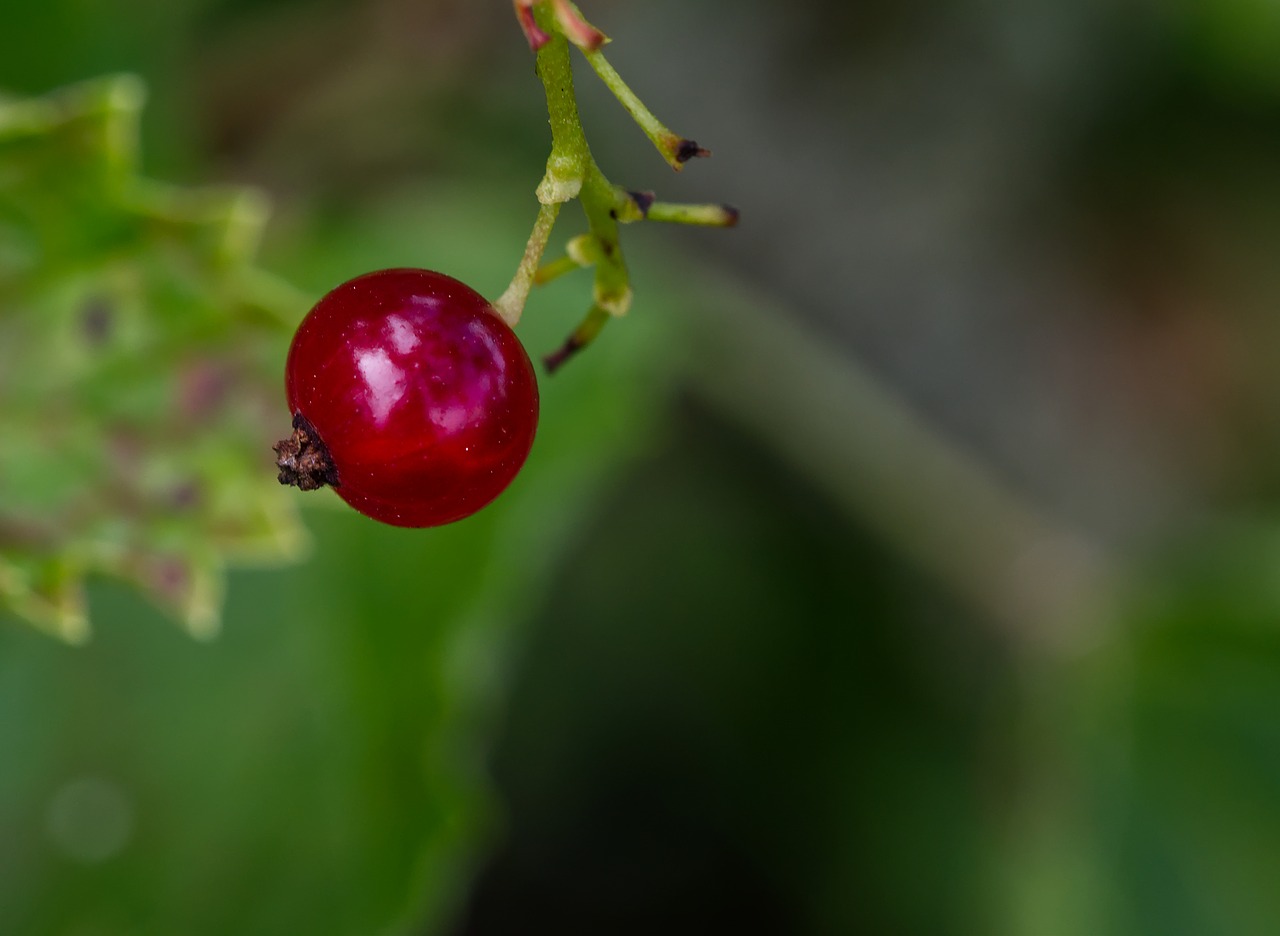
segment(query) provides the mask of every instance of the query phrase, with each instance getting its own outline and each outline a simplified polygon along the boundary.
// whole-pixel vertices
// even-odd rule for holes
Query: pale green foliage
[[[224,566],[229,560],[270,561],[295,557],[306,542],[291,502],[270,473],[271,422],[279,420],[278,364],[287,321],[303,310],[293,290],[254,267],[253,260],[266,209],[250,190],[185,190],[141,180],[137,173],[137,123],[145,92],[137,78],[122,76],[86,83],[41,99],[0,99],[0,605],[71,642],[87,637],[89,620],[82,587],[86,574],[103,574],[130,580],[198,635],[210,634],[218,623]]]

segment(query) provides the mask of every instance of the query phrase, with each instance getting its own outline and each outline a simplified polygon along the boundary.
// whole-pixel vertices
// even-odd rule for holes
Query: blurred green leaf
[[[137,178],[137,124],[145,92],[137,78],[121,76],[86,83],[43,98],[8,100],[0,106],[0,430],[0,603],[68,640],[79,641],[89,633],[82,579],[93,572],[126,578],[202,636],[217,628],[225,558],[273,561],[298,557],[305,542],[287,493],[278,489],[269,473],[270,420],[285,323],[301,312],[301,297],[252,265],[266,209],[260,197],[246,190],[180,190]]]

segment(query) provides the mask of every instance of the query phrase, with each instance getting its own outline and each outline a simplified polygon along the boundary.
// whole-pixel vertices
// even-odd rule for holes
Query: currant
[[[520,341],[487,301],[468,286],[444,274],[420,269],[388,269],[359,276],[330,291],[304,318],[293,339],[286,363],[286,396],[293,419],[294,435],[275,446],[281,482],[308,490],[330,485],[351,507],[376,520],[403,527],[437,526],[467,517],[491,502],[511,483],[529,455],[537,427],[539,400],[535,371]]]

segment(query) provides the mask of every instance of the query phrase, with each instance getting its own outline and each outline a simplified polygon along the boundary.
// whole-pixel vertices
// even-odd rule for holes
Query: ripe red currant
[[[436,526],[464,518],[488,504],[510,484],[529,454],[536,430],[539,399],[534,369],[518,338],[483,297],[456,279],[423,269],[389,269],[360,276],[330,291],[305,317],[294,336],[286,364],[286,396],[295,423],[292,437],[275,445],[281,482],[309,490],[329,484],[353,508],[381,522],[408,527]]]

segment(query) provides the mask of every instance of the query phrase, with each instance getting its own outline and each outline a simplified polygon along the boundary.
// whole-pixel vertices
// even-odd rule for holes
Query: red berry
[[[436,526],[464,518],[488,504],[508,486],[528,456],[536,430],[539,400],[534,368],[516,335],[482,296],[450,276],[419,269],[392,269],[362,275],[332,290],[306,315],[293,338],[286,365],[286,395],[296,428],[292,437],[276,445],[281,482],[308,490],[328,484],[353,508],[381,522],[408,527]]]

